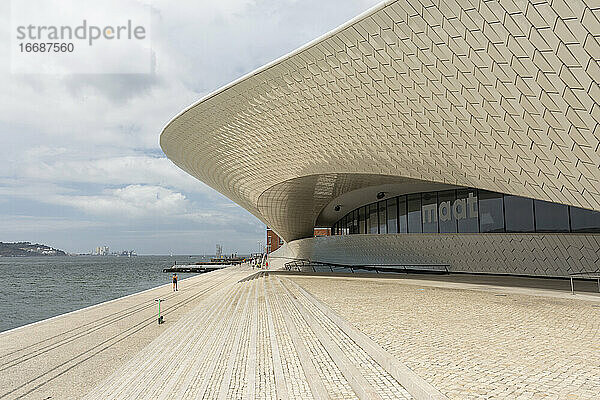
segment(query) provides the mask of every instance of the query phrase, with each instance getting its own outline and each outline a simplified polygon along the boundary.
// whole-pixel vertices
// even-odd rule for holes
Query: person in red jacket
[[[173,279],[172,277],[173,281],[172,280],[173,284],[173,291],[177,291],[178,290],[177,285],[178,279],[177,274],[173,274]]]

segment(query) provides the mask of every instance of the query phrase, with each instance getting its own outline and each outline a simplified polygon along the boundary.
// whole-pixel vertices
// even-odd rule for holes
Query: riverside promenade
[[[0,334],[0,399],[356,399],[595,399],[600,389],[600,347],[600,296],[591,294],[571,295],[562,291],[406,278],[300,275],[263,272],[240,265],[182,280],[179,293],[165,286]],[[164,325],[157,325],[155,297],[163,298]]]
[[[64,315],[0,334],[0,399],[221,399],[286,398],[349,399],[357,398],[380,399],[445,398],[434,388],[407,368],[366,336],[344,321],[287,278],[269,277],[246,266],[240,266],[207,273],[180,282],[181,291],[172,292],[169,285]],[[163,298],[164,325],[156,324],[156,297]]]

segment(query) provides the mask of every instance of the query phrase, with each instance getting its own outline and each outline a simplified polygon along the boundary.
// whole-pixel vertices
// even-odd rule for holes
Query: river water
[[[171,274],[162,272],[163,268],[173,265],[176,260],[179,265],[205,260],[202,256],[143,256],[127,257],[105,256],[62,256],[60,257],[0,257],[0,273],[2,277],[0,289],[0,332],[75,310],[124,296],[171,282]],[[179,279],[184,279],[195,274],[179,274]]]

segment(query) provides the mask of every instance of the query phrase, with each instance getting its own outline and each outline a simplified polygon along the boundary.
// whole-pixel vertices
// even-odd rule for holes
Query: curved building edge
[[[315,226],[334,226],[336,205],[344,204],[344,211],[372,202],[372,196],[380,191],[395,195],[464,188],[474,188],[600,211],[600,150],[599,25],[597,10],[588,0],[512,6],[508,3],[480,1],[479,7],[466,7],[450,1],[422,4],[397,0],[383,2],[327,34],[213,92],[177,115],[164,127],[159,141],[164,152],[176,165],[248,210],[289,243],[281,251],[294,251],[299,258],[307,252],[293,243],[314,243],[313,257],[323,258],[318,249],[329,245],[360,246],[387,241],[389,249],[402,249],[410,257],[396,262],[410,262],[419,251],[415,235],[387,234],[371,240],[368,234],[339,238],[309,239]],[[463,237],[478,238],[471,246],[510,246],[520,241],[543,254],[542,238],[575,243],[556,248],[563,249],[561,265],[546,273],[534,268],[531,274],[564,276],[567,272],[600,267],[600,254],[581,244],[577,254],[577,239],[597,243],[597,234],[520,233],[474,234],[423,234],[422,247],[435,251],[441,243],[465,244]],[[499,262],[497,269],[515,272],[519,269]],[[582,262],[579,269],[569,263],[578,258]]]

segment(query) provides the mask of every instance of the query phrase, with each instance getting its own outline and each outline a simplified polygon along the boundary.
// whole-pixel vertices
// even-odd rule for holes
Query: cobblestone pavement
[[[313,398],[326,399],[413,399],[399,380],[429,391],[432,399],[444,399],[441,395],[415,376],[409,379],[397,372],[404,367],[374,342],[336,316],[332,316],[330,310],[288,279],[274,276],[259,276],[229,286],[210,296],[199,306],[175,324],[88,394],[85,399],[307,399]]]
[[[350,278],[294,277],[290,278],[363,332],[450,399],[600,399],[600,301],[587,301],[545,296],[453,289],[407,284],[401,280]]]

